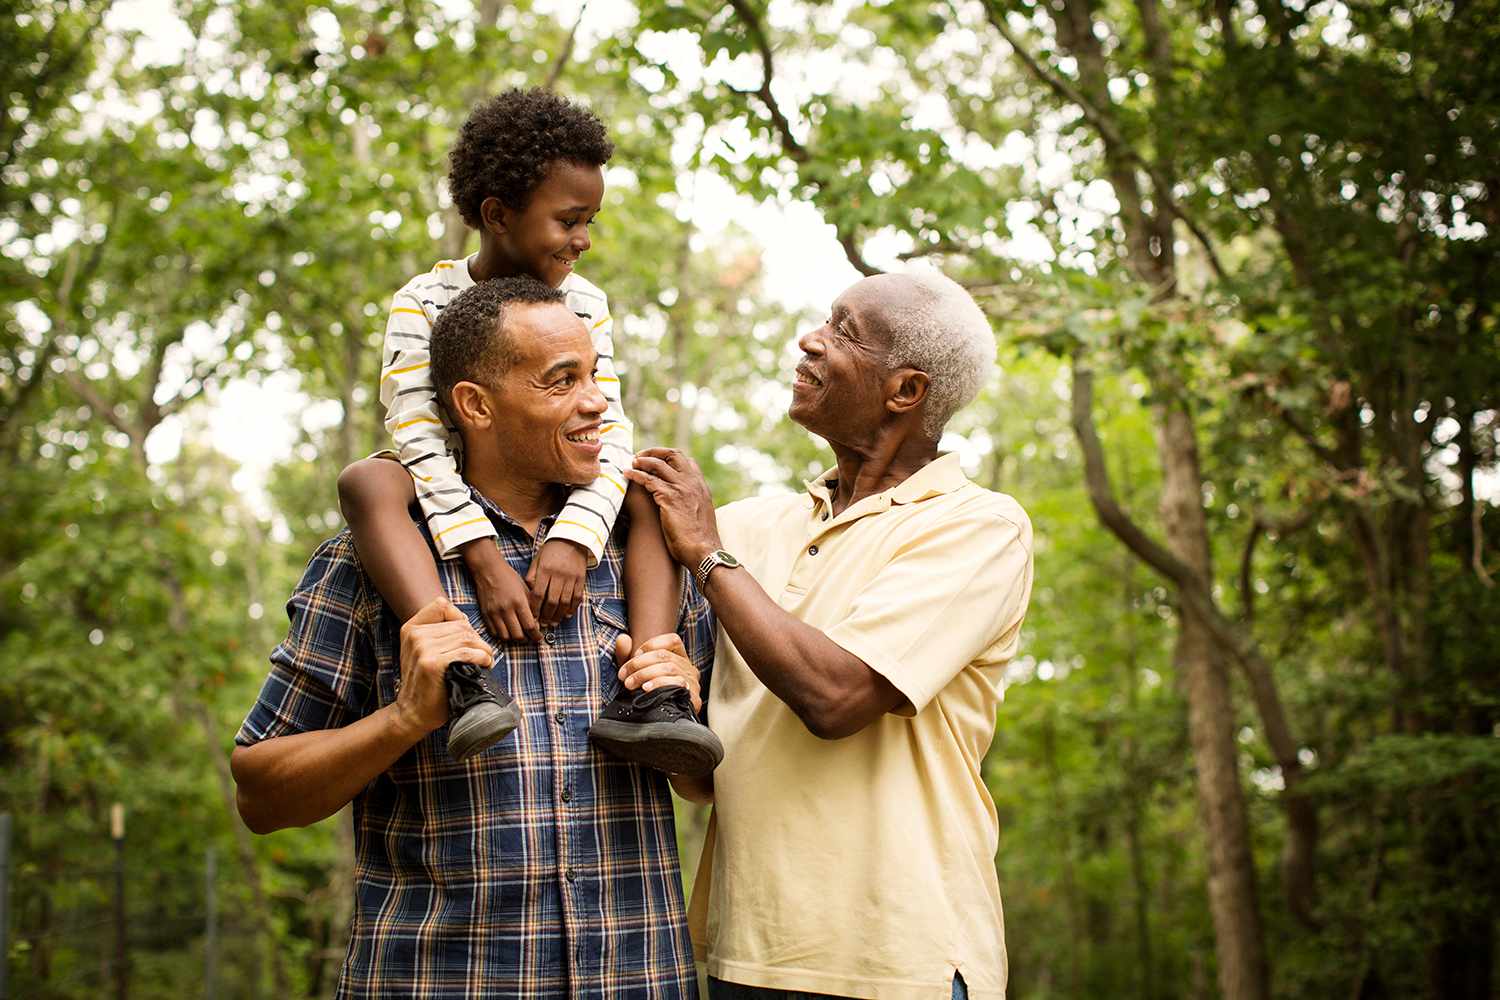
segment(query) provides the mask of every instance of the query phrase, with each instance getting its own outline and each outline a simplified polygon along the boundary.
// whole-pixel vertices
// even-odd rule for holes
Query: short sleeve
[[[290,623],[288,634],[271,654],[271,670],[256,701],[234,740],[243,747],[279,736],[341,727],[364,715],[373,689],[374,651],[368,625],[370,596],[347,532],[319,546],[287,606]]]
[[[901,545],[891,560],[858,592],[846,617],[826,633],[830,639],[890,681],[919,713],[963,668],[977,661],[999,662],[1013,655],[1030,594],[1033,568],[1031,526],[1018,507],[1013,513],[974,511],[931,523]]]

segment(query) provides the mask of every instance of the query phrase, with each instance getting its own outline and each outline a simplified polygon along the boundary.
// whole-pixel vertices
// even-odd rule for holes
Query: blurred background
[[[721,499],[796,487],[828,461],[827,451],[784,418],[795,339],[861,271],[937,266],[970,288],[993,319],[1004,369],[944,439],[976,482],[1017,496],[1036,523],[1037,590],[984,772],[1002,819],[999,854],[1015,998],[1478,998],[1495,996],[1500,784],[1500,497],[1496,278],[1500,231],[1500,9],[1492,0],[962,0],[669,2],[9,0],[0,12],[0,996],[329,997],[342,959],[351,880],[348,818],[256,838],[237,821],[226,755],[286,623],[282,606],[316,542],[340,529],[333,482],[345,463],[383,444],[375,387],[386,306],[407,277],[475,246],[446,199],[445,150],[471,103],[508,85],[546,85],[593,106],[619,146],[584,274],[609,292],[636,441],[690,448]],[[684,868],[691,879],[705,816],[679,803]]]

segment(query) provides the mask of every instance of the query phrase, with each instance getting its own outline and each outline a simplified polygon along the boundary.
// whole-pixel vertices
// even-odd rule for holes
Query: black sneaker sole
[[[599,719],[590,727],[589,736],[595,745],[624,760],[648,766],[667,773],[698,777],[709,775],[723,759],[724,751],[720,739],[705,726],[697,723],[669,722],[633,723],[609,719]]]
[[[480,753],[507,737],[519,726],[521,719],[519,710],[514,702],[502,706],[492,701],[475,703],[461,717],[450,724],[448,746],[449,754],[459,761],[464,761]]]

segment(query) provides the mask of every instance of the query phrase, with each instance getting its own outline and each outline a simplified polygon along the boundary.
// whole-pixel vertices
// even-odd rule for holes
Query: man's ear
[[[899,415],[919,408],[925,399],[930,380],[926,373],[916,369],[902,368],[894,371],[886,378],[886,409]]]
[[[496,235],[501,235],[509,231],[512,220],[512,211],[508,208],[497,198],[492,196],[484,199],[481,204],[480,209],[482,228]]]
[[[494,404],[485,388],[473,382],[463,381],[454,385],[451,391],[450,415],[460,427],[476,430],[486,430],[492,425],[494,416]]]

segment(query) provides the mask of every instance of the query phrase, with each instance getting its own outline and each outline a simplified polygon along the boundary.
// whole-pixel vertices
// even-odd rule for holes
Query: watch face
[[[721,564],[732,568],[740,566],[739,560],[727,551],[723,550],[718,550],[715,554]]]

